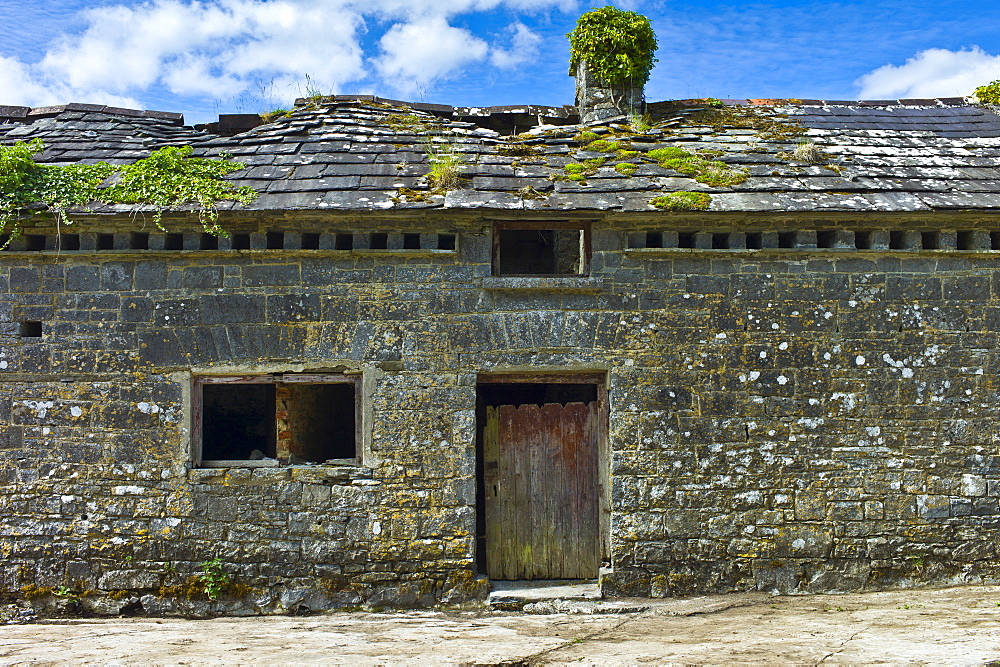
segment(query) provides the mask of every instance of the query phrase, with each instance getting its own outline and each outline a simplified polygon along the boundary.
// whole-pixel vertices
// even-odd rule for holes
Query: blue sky
[[[261,112],[285,105],[313,89],[328,93],[372,93],[385,97],[465,106],[528,103],[557,105],[573,103],[573,80],[567,76],[568,48],[565,36],[581,13],[602,3],[555,0],[0,0],[0,16],[5,16],[5,35],[0,44],[0,104],[40,105],[76,101],[184,112],[188,122],[206,122],[220,113]],[[650,17],[660,42],[659,61],[646,88],[647,99],[781,97],[836,99],[870,99],[967,95],[976,86],[1000,77],[1000,3],[964,0],[876,0],[747,2],[622,0],[609,3]]]

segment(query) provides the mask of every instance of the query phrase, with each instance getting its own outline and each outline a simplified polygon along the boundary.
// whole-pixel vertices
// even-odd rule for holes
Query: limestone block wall
[[[297,249],[187,250],[4,252],[0,258],[0,586],[6,595],[65,601],[105,612],[261,613],[355,605],[422,605],[478,599],[487,590],[476,561],[476,388],[478,372],[605,370],[609,389],[610,517],[604,591],[611,595],[666,595],[723,590],[836,590],[995,578],[1000,465],[996,419],[1000,280],[995,252],[628,249],[628,237],[649,228],[649,221],[595,221],[589,278],[491,278],[489,221],[436,219],[417,223],[420,232],[457,234],[454,251]],[[191,466],[192,378],[202,375],[308,372],[352,373],[361,379],[364,418],[360,465],[200,468]],[[205,561],[218,558],[233,580],[215,602],[196,586]],[[390,235],[402,231],[399,220],[365,221]],[[289,233],[316,223],[281,221]]]

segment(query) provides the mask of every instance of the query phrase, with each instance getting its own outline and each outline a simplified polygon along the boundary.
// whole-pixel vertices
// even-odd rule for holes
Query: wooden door
[[[597,402],[488,407],[484,436],[484,478],[486,493],[486,545],[487,571],[490,578],[504,580],[533,579],[591,579],[597,577],[600,564],[598,469],[599,420]]]

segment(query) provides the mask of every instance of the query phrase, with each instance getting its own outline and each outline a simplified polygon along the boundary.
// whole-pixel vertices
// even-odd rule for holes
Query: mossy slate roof
[[[252,186],[260,195],[246,207],[226,202],[219,207],[260,211],[308,210],[483,209],[547,211],[658,211],[648,202],[656,196],[677,191],[704,191],[711,195],[710,211],[862,211],[913,212],[955,209],[1000,210],[1000,117],[993,108],[971,105],[960,98],[862,102],[807,100],[724,100],[724,107],[697,100],[649,104],[650,128],[639,132],[623,117],[581,127],[571,107],[456,108],[341,96],[315,102],[300,100],[288,116],[239,132],[218,130],[226,123],[194,128],[184,125],[182,115],[77,104],[37,109],[0,106],[0,144],[36,138],[46,141],[41,161],[51,163],[97,162],[128,163],[162,146],[190,144],[199,156],[231,155],[248,166],[228,176],[235,184]],[[710,187],[648,158],[648,150],[676,146],[746,172],[746,180],[728,187]],[[458,187],[436,190],[428,178],[428,142],[452,148],[460,158]],[[578,134],[590,130],[637,154],[587,150]],[[604,158],[581,182],[566,179],[566,164]],[[812,162],[795,159],[794,149],[805,141],[816,144]],[[637,165],[630,177],[616,171],[614,165],[627,160]]]

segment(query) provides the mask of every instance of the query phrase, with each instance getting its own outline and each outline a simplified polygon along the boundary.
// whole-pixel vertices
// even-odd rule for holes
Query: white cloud
[[[511,67],[532,57],[541,39],[519,21],[510,26],[510,47],[491,49],[482,38],[449,22],[455,16],[503,9],[522,12],[576,9],[580,0],[151,0],[141,3],[109,4],[82,11],[78,18],[83,30],[57,38],[38,64],[12,58],[0,59],[0,103],[42,104],[75,101],[141,106],[135,99],[164,89],[175,95],[219,100],[257,97],[280,101],[302,94],[306,75],[325,93],[341,92],[345,87],[377,89],[381,80],[405,94],[424,88],[470,64],[490,60],[497,67]],[[382,32],[379,54],[364,54],[361,41],[369,27],[368,20]]]
[[[34,68],[21,62],[17,59],[0,57],[0,91],[4,91],[1,103],[34,107],[81,101],[130,108],[141,107],[140,103],[133,97],[120,95],[101,90],[80,91],[62,82],[44,80]]]
[[[966,96],[971,95],[976,87],[1000,78],[1000,55],[992,55],[975,46],[969,49],[954,51],[936,48],[921,51],[901,65],[885,65],[859,78],[854,84],[859,87],[859,99],[892,99]]]
[[[383,77],[398,90],[404,93],[413,93],[437,79],[444,78],[468,64],[485,58],[488,51],[488,44],[467,30],[449,25],[444,17],[434,17],[415,22],[395,25],[384,34],[379,43],[383,53],[376,61],[376,66]]]
[[[514,67],[524,62],[532,60],[537,54],[542,39],[521,22],[517,22],[507,28],[507,32],[511,34],[511,45],[509,49],[494,48],[491,53],[490,58],[491,63],[495,66],[506,69]]]

